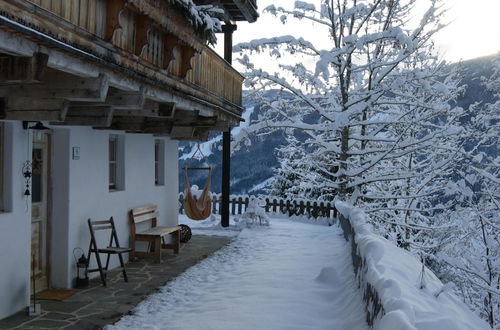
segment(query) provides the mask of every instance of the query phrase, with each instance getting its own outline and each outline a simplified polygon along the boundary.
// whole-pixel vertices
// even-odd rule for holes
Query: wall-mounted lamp
[[[23,124],[23,129],[42,130],[48,130],[51,129],[47,127],[43,125],[44,124],[40,121],[23,121],[22,126]],[[30,126],[30,123],[35,123],[35,125]]]

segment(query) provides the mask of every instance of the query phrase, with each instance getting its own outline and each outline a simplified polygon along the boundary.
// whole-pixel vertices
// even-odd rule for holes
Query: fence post
[[[318,212],[320,216],[329,218],[329,216],[325,210],[325,206],[324,202],[320,202],[319,207],[319,212]]]
[[[243,199],[244,198],[238,197],[238,214],[241,214],[241,208],[243,203]]]
[[[304,201],[300,201],[299,205],[300,209],[300,214],[303,215],[305,214],[305,206]]]
[[[183,194],[181,194],[183,193],[179,194],[179,214],[184,214],[183,205]]]
[[[319,211],[318,204],[315,200],[315,202],[313,202],[312,206],[311,213],[314,218],[318,218],[319,214]]]
[[[246,197],[244,200],[244,204],[245,206],[244,211],[245,213],[247,209],[249,204],[249,197]]]
[[[230,198],[231,210],[231,214],[234,215],[236,214],[235,210],[236,206],[236,200],[234,196],[231,200]]]
[[[217,196],[216,194],[212,194],[212,214],[217,214]]]

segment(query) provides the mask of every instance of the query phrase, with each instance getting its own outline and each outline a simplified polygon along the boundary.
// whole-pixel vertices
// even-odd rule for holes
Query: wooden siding
[[[157,29],[154,28],[149,31],[148,36],[148,43],[141,52],[142,58],[154,65],[158,67],[162,67],[164,62],[164,33]]]
[[[32,0],[28,1],[41,7],[94,35],[124,51],[124,55],[114,52],[122,58],[124,63],[136,62],[139,56],[139,63],[156,71],[155,80],[163,74],[169,77],[173,77],[191,85],[192,84],[236,106],[241,106],[242,76],[212,50],[197,39],[194,30],[183,25],[182,18],[172,14],[171,10],[163,16],[173,17],[171,23],[161,25],[150,16],[145,15],[140,9],[133,6],[134,1],[124,0]],[[144,1],[149,7],[153,2]],[[163,26],[169,26],[170,32]],[[191,35],[189,40],[184,36]],[[159,14],[155,11],[153,16]],[[26,13],[32,15],[37,13]],[[53,34],[58,35],[58,31]],[[184,39],[180,39],[181,34]],[[83,46],[88,48],[88,44]],[[95,41],[87,40],[92,43]]]
[[[29,0],[33,3],[55,14],[76,25],[81,27],[91,33],[97,34],[96,26],[98,26],[97,21],[103,19],[103,12],[97,10],[102,4],[98,4],[98,2],[105,3],[106,0]]]

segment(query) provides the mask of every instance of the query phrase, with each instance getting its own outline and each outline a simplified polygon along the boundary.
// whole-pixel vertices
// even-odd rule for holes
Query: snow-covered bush
[[[245,212],[240,217],[234,220],[241,226],[244,226],[248,228],[252,227],[256,225],[265,226],[269,226],[270,223],[269,218],[264,209],[265,202],[255,197],[251,197],[247,208]]]

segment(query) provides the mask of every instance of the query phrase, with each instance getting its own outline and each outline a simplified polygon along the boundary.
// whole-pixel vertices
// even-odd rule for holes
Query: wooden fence
[[[373,285],[370,282],[366,275],[368,272],[368,265],[363,257],[360,253],[355,237],[356,233],[348,217],[342,214],[339,214],[339,220],[345,239],[351,246],[351,257],[354,270],[358,285],[363,291],[363,299],[365,303],[366,320],[369,326],[373,327],[375,321],[385,315],[385,311],[381,301],[380,296]]]
[[[326,218],[337,218],[337,211],[333,202],[327,202],[286,200],[277,198],[271,198],[267,197],[260,199],[266,203],[262,205],[266,212],[271,213],[284,214],[290,216],[305,216],[309,218],[317,218],[321,217]],[[230,196],[230,215],[240,215],[244,213],[248,207],[251,196]],[[212,213],[221,215],[221,196],[217,194],[212,194]],[[179,196],[179,213],[184,215],[183,200],[183,196],[182,192]]]

